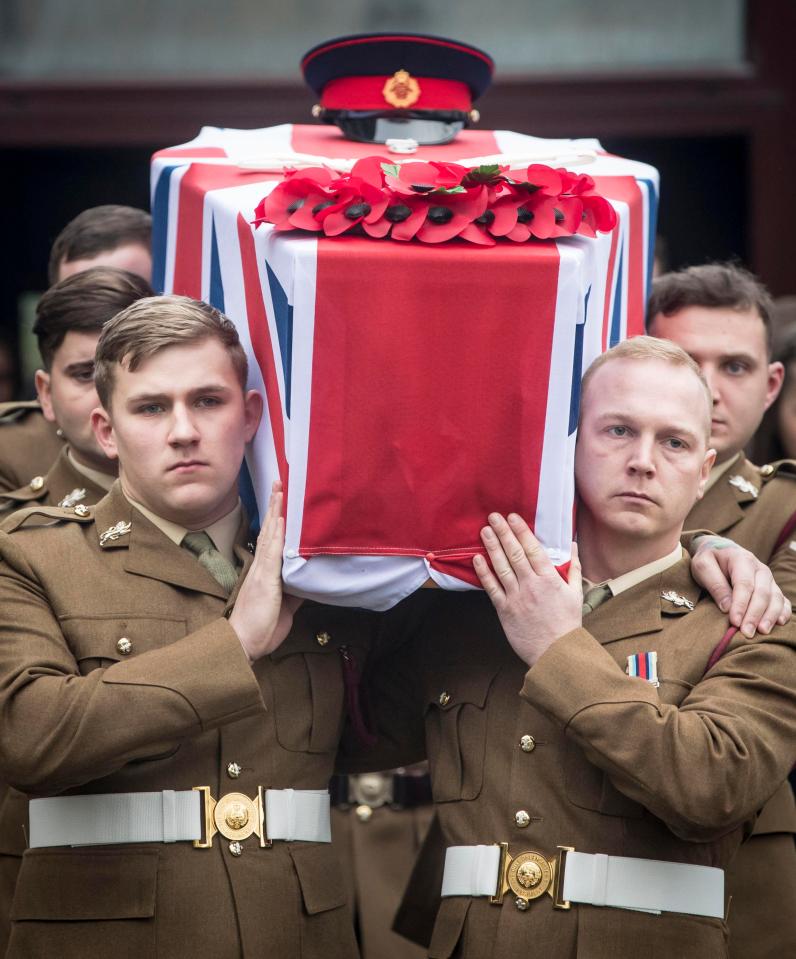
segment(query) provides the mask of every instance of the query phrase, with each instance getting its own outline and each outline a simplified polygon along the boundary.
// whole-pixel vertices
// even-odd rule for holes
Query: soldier
[[[154,292],[146,281],[133,273],[108,267],[95,267],[73,275],[58,283],[44,294],[37,305],[34,328],[44,368],[37,370],[35,381],[44,419],[57,426],[60,437],[65,441],[48,472],[31,476],[20,488],[0,494],[0,510],[7,511],[33,504],[68,506],[94,504],[109,490],[117,474],[117,462],[107,458],[98,444],[90,424],[90,413],[99,403],[94,384],[94,356],[101,329],[114,315],[140,298],[151,296]]]
[[[49,281],[52,285],[67,277],[92,267],[107,266],[128,270],[149,282],[151,278],[151,216],[144,211],[125,206],[105,205],[86,210],[73,219],[60,233],[52,246],[48,268]],[[56,424],[43,417],[39,401],[14,401],[0,404],[0,437],[3,443],[0,458],[0,492],[17,490],[29,483],[32,477],[44,475],[58,456],[62,443]]]
[[[710,387],[713,401],[710,443],[718,453],[703,496],[685,520],[688,527],[709,529],[732,538],[770,566],[776,579],[792,602],[796,596],[796,546],[793,541],[796,524],[796,463],[786,460],[757,467],[744,454],[768,407],[774,402],[783,384],[783,363],[772,362],[771,296],[751,273],[734,264],[709,264],[666,274],[655,281],[648,309],[649,332],[677,343],[698,363]],[[729,915],[731,956],[746,959],[778,959],[796,944],[796,849],[796,806],[790,786],[786,781],[762,811],[751,837],[743,844],[726,877],[733,902]]]
[[[31,797],[26,849],[13,902],[9,958],[57,953],[60,959],[117,956],[211,956],[215,959],[355,957],[357,950],[330,840],[328,786],[343,720],[344,676],[354,676],[373,616],[306,603],[291,623],[298,601],[281,597],[280,573],[284,529],[279,488],[273,494],[254,559],[246,548],[247,523],[238,501],[237,478],[244,449],[261,420],[262,398],[246,388],[247,362],[233,325],[208,305],[172,295],[139,300],[106,324],[98,345],[95,382],[102,404],[91,416],[104,455],[120,459],[120,479],[94,508],[35,508],[18,511],[0,534],[0,706],[0,774],[18,790],[18,829]]]
[[[53,243],[48,266],[49,281],[51,285],[71,275],[94,266],[111,266],[135,273],[150,282],[152,273],[151,244],[152,222],[150,214],[142,210],[122,205],[103,205],[84,210],[66,225]]]
[[[711,397],[696,365],[677,346],[645,337],[626,341],[596,360],[584,378],[576,461],[579,545],[565,583],[519,516],[491,514],[481,536],[492,566],[480,555],[473,562],[486,594],[441,594],[423,627],[396,649],[393,629],[387,629],[367,686],[381,741],[373,750],[349,748],[343,758],[351,769],[414,760],[428,752],[440,826],[448,847],[430,956],[460,958],[535,954],[557,959],[578,955],[595,959],[709,959],[727,956],[722,871],[739,846],[744,829],[796,759],[796,629],[787,625],[753,641],[729,626],[726,615],[700,594],[679,541],[684,518],[707,482],[714,454],[708,447]],[[405,637],[405,614],[393,614]]]

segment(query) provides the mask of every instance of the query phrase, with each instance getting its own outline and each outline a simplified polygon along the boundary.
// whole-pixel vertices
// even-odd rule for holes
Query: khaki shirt
[[[46,474],[56,458],[64,442],[56,435],[57,426],[45,420],[38,401],[0,403],[0,490],[16,490],[28,484],[33,477]]]
[[[770,637],[749,641],[737,633],[723,657],[703,679],[708,657],[727,629],[727,619],[691,580],[688,558],[599,605],[581,627],[560,638],[529,671],[512,650],[484,593],[435,594],[418,627],[410,602],[385,622],[378,665],[369,671],[368,692],[380,740],[371,750],[349,739],[340,764],[358,770],[401,764],[428,755],[439,822],[446,845],[508,843],[511,856],[532,849],[552,858],[561,844],[580,851],[726,867],[754,816],[796,760],[796,626],[778,628]],[[498,908],[485,898],[451,897],[441,902],[430,950],[431,957],[520,956],[532,952],[550,959],[636,959],[643,954],[711,959],[726,956],[726,926],[724,921],[666,913],[659,915],[580,905],[562,913],[546,894],[521,913],[508,896]],[[626,675],[628,655],[657,651],[660,687]],[[396,648],[396,634],[410,642]],[[689,601],[679,605],[663,593]]]
[[[0,776],[14,787],[0,820],[1,852],[20,847],[27,797],[93,792],[105,793],[187,789],[206,784],[215,798],[234,790],[256,797],[258,788],[326,789],[332,770],[344,714],[343,660],[363,662],[372,615],[305,603],[282,647],[252,667],[226,617],[234,602],[190,553],[174,544],[127,501],[118,485],[82,518],[72,510],[41,509],[17,512],[0,531]],[[234,858],[227,842],[217,835],[211,849],[194,849],[189,842],[25,850],[13,904],[9,957],[57,953],[60,959],[130,955],[212,956],[216,959],[355,957],[356,949],[342,886],[333,879],[340,867],[329,844],[281,842],[262,850],[255,836],[243,842],[243,855]],[[243,524],[234,550],[245,574],[251,562]],[[121,523],[124,532],[103,542],[102,534]]]

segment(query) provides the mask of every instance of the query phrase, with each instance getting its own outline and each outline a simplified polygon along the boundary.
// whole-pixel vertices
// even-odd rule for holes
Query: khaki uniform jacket
[[[561,844],[581,851],[725,867],[739,847],[744,828],[790,769],[796,754],[796,626],[778,628],[769,638],[748,641],[737,633],[724,656],[703,680],[706,663],[728,623],[709,598],[701,601],[686,559],[600,605],[580,628],[560,638],[529,671],[511,650],[488,598],[481,593],[439,595],[435,611],[407,645],[382,658],[368,680],[380,743],[370,751],[348,747],[340,764],[359,769],[419,759],[427,750],[440,827],[447,845],[508,843],[511,856],[532,849],[552,858]],[[712,959],[726,956],[726,925],[722,920],[667,913],[659,915],[574,904],[569,912],[554,910],[547,894],[521,913],[509,895],[498,908],[485,898],[453,897],[442,900],[429,953],[435,958],[536,955],[552,959]],[[657,650],[660,688],[625,674],[628,655]],[[692,611],[661,597],[670,589],[696,604]],[[531,822],[524,829],[514,816],[525,810]],[[519,748],[523,736],[534,737],[531,751]]]
[[[258,787],[316,789],[327,786],[344,720],[343,656],[363,658],[367,615],[310,604],[300,609],[292,632],[277,652],[251,666],[225,616],[233,602],[192,555],[172,543],[123,497],[118,484],[85,518],[69,510],[18,511],[0,535],[0,775],[25,797],[209,787],[214,798],[234,790],[255,797]],[[331,845],[280,841],[263,850],[254,836],[243,842],[243,855],[234,858],[227,842],[217,836],[210,850],[182,842],[25,850],[13,904],[9,957],[56,955],[61,959],[96,957],[273,957],[279,959],[354,957],[357,952]],[[19,833],[21,817],[7,801],[0,830],[4,843]],[[130,523],[129,531],[101,545],[101,533],[120,523]],[[240,541],[235,552],[246,573],[251,557]],[[123,636],[132,650],[125,656],[117,644]],[[239,777],[227,769],[231,762],[242,768]]]
[[[0,515],[7,514],[19,509],[38,505],[72,507],[79,504],[86,506],[94,505],[106,495],[106,491],[77,469],[69,458],[67,446],[62,445],[61,450],[45,475],[33,477],[31,481],[18,489],[0,492]]]
[[[796,874],[796,806],[790,784],[786,781],[765,806],[755,825],[753,837],[743,845],[727,874],[727,883],[734,900],[729,916],[731,953],[734,959],[777,959],[796,943]],[[701,526],[731,538],[770,566],[778,583],[796,607],[796,552],[792,546],[796,530],[774,551],[781,534],[796,513],[796,462],[786,461],[757,467],[742,455],[717,481],[694,507],[686,521],[686,526]]]
[[[27,485],[34,476],[43,476],[49,470],[63,445],[63,440],[56,435],[56,425],[45,420],[38,401],[0,403],[0,490],[15,490]]]

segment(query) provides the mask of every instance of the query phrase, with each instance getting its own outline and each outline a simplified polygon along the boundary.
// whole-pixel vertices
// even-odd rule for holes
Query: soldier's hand
[[[776,583],[769,568],[751,553],[731,540],[716,536],[702,536],[697,541],[697,549],[692,559],[692,574],[697,583],[709,592],[719,608],[728,613],[730,623],[739,628],[750,639],[757,631],[767,635],[775,625],[787,623],[792,612],[790,603]]]
[[[281,483],[277,482],[273,486],[266,517],[259,534],[254,558],[240,590],[229,620],[251,662],[271,653],[282,643],[292,627],[293,614],[303,600],[283,594],[281,574],[285,531],[282,513],[283,495]]]
[[[514,513],[506,518],[495,512],[489,515],[489,526],[482,528],[481,535],[491,566],[479,554],[473,558],[474,568],[484,589],[492,601],[511,646],[523,661],[532,666],[555,640],[582,625],[582,594],[581,569],[574,543],[568,582],[564,582],[546,553],[523,519]]]

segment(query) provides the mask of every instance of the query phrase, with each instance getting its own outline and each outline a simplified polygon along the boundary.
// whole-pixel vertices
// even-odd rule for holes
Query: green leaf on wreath
[[[400,172],[400,166],[397,164],[381,163],[380,166],[385,175],[391,176],[398,177]]]

